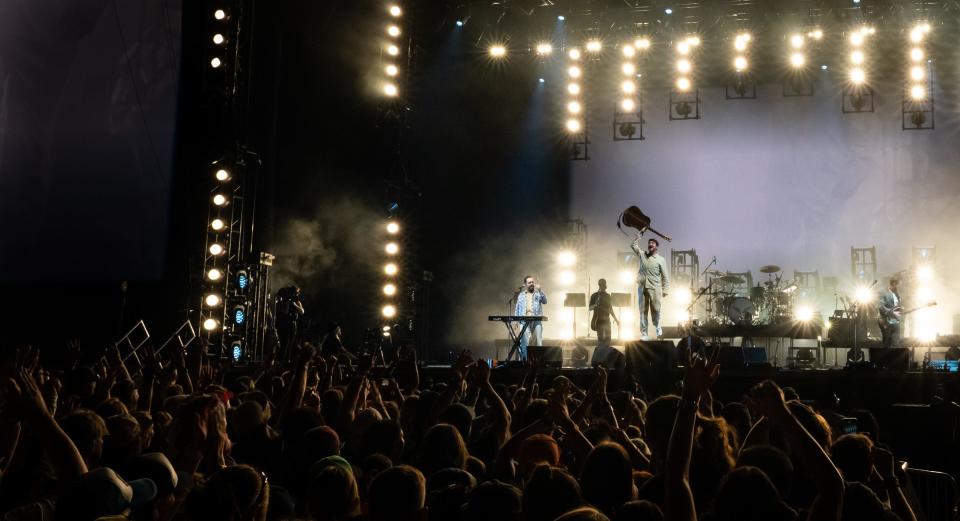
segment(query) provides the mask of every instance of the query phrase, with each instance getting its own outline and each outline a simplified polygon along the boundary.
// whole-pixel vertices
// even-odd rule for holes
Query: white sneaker
[[[641,335],[640,340],[643,341],[647,341],[649,340],[649,336],[645,333]]]

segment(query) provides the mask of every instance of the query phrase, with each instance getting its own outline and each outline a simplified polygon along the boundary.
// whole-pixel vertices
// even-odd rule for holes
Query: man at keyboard
[[[543,316],[543,311],[542,305],[547,303],[547,298],[538,285],[534,277],[529,275],[524,278],[524,285],[517,297],[514,315],[520,316]],[[531,321],[520,341],[520,360],[527,360],[527,349],[528,345],[538,346],[542,345],[542,323],[538,321]]]

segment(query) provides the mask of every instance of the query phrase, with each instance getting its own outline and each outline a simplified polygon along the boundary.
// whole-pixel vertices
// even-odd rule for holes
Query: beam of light
[[[488,51],[490,56],[496,58],[501,58],[505,56],[507,52],[506,47],[498,44],[499,45],[494,45],[490,47]]]
[[[628,270],[621,270],[619,273],[619,280],[623,285],[631,284],[635,282],[635,277],[634,273]]]
[[[561,284],[565,286],[569,286],[575,283],[576,279],[575,273],[571,270],[564,270],[559,273],[558,280]]]
[[[689,304],[692,299],[692,293],[690,289],[685,287],[682,287],[673,292],[675,298],[677,303],[684,306]]]
[[[858,85],[862,84],[866,81],[865,72],[862,68],[853,68],[850,73],[850,80],[853,84]]]
[[[917,269],[916,274],[917,280],[923,282],[929,282],[933,280],[934,274],[933,268],[929,265],[922,265]]]
[[[574,252],[569,250],[563,250],[558,253],[557,258],[558,263],[562,266],[566,267],[570,267],[575,265],[577,260],[576,256]]]
[[[602,42],[597,39],[591,39],[586,43],[585,47],[587,51],[593,53],[599,53],[602,49]]]
[[[547,56],[551,54],[553,49],[551,43],[541,42],[536,45],[536,53],[541,56]]]
[[[874,293],[870,287],[862,286],[855,289],[854,296],[855,302],[862,304],[871,302],[874,298]]]

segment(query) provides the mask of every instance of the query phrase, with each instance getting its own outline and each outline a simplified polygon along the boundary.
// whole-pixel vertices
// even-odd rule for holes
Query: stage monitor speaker
[[[673,392],[677,378],[677,350],[675,344],[671,341],[636,341],[627,343],[625,347],[626,368],[634,377],[643,388],[649,399]]]
[[[767,356],[765,348],[753,347],[747,347],[743,348],[726,346],[721,348],[718,358],[718,360],[722,368],[742,368],[753,365],[753,366],[767,364]]]
[[[904,372],[909,369],[911,352],[909,348],[870,348],[870,360],[876,367],[900,372]]]
[[[529,356],[537,360],[545,367],[558,367],[562,366],[563,357],[562,354],[562,348],[559,346],[528,346]]]

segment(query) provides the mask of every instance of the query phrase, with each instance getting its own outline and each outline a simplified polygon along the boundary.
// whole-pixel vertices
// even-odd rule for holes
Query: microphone
[[[875,279],[869,287],[871,288],[877,284],[878,280]]]

